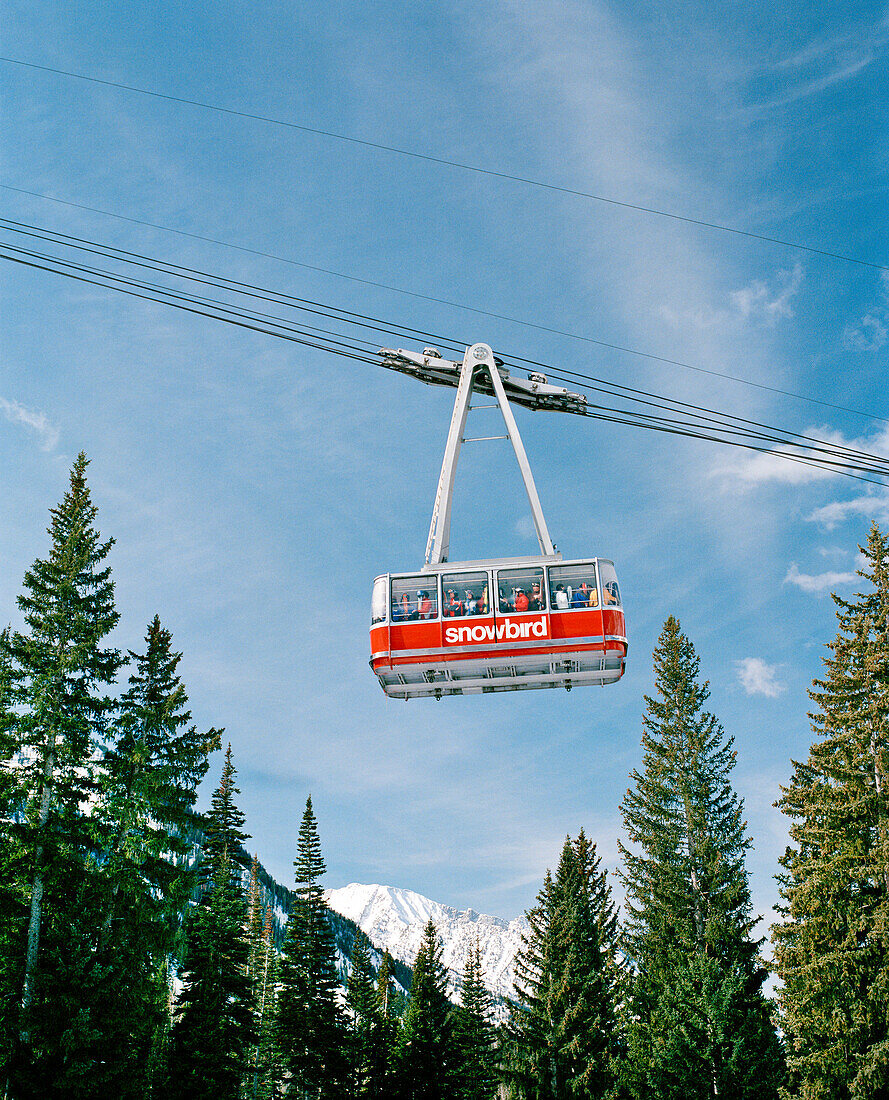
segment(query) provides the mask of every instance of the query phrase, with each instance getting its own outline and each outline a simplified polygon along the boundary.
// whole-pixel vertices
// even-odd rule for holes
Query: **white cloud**
[[[16,401],[0,397],[0,412],[12,423],[22,424],[36,432],[41,442],[41,448],[45,451],[52,451],[56,447],[59,437],[59,430],[52,424],[44,413],[29,410]]]
[[[770,110],[786,106],[823,91],[842,81],[849,80],[871,64],[875,57],[874,53],[868,50],[863,54],[841,62],[829,72],[819,77],[802,82],[786,94],[771,100],[753,105],[747,109],[752,112]]]
[[[517,535],[523,539],[530,539],[535,537],[535,529],[532,518],[527,515],[522,515],[515,524],[514,529]]]
[[[819,594],[842,585],[853,584],[856,580],[858,575],[854,572],[838,572],[830,571],[819,574],[806,574],[799,571],[796,563],[792,563],[784,580],[784,584],[791,583],[806,593]]]
[[[839,476],[832,471],[792,460],[781,456],[794,453],[788,448],[779,447],[767,453],[742,456],[732,461],[725,462],[713,470],[713,476],[724,475],[740,481],[747,487],[768,482],[776,482],[788,485],[802,485]]]
[[[736,662],[736,667],[739,681],[748,695],[761,695],[771,698],[775,698],[785,691],[785,685],[777,680],[777,666],[768,665],[765,661],[756,657],[748,657]]]
[[[713,307],[707,304],[688,307],[678,310],[663,305],[658,312],[670,324],[678,328],[690,325],[701,331],[716,328],[756,322],[773,327],[779,320],[794,317],[790,302],[801,286],[804,274],[801,264],[796,263],[791,271],[780,269],[772,280],[755,279],[743,287],[728,293],[729,306]]]
[[[838,472],[800,462],[796,462],[781,456],[795,453],[791,447],[779,446],[766,453],[739,457],[716,466],[712,472],[713,476],[728,476],[734,481],[739,481],[747,487],[766,482],[777,482],[790,485],[800,485],[841,476]],[[846,439],[841,432],[823,427],[809,427],[802,434],[810,438],[835,447],[857,450],[882,457],[889,457],[889,429],[882,429],[871,439]]]
[[[773,287],[761,280],[754,280],[746,286],[729,294],[734,307],[745,320],[760,320],[771,326],[780,319],[793,317],[793,311],[790,305],[790,301],[800,288],[803,277],[803,267],[797,262],[791,271],[781,270],[777,273],[776,281],[777,286]]]
[[[847,325],[843,333],[843,342],[845,346],[864,351],[873,351],[878,350],[884,346],[889,335],[884,320],[885,314],[880,310],[872,310],[863,316],[857,326]]]
[[[849,500],[833,502],[815,510],[805,518],[809,521],[822,524],[827,530],[832,530],[852,516],[862,515],[882,524],[889,524],[889,491],[883,495],[867,495]]]

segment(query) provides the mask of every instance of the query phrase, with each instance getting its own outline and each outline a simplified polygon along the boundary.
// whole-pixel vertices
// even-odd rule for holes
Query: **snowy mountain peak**
[[[441,904],[409,890],[376,884],[368,885],[354,883],[326,893],[329,907],[358,924],[374,945],[388,950],[392,956],[412,966],[422,941],[424,927],[430,919],[435,924],[442,947],[442,960],[449,973],[449,992],[454,998],[460,985],[467,954],[478,938],[484,979],[489,990],[499,998],[512,995],[514,959],[528,924],[523,916],[509,922],[497,917],[479,913],[472,909],[459,910]]]

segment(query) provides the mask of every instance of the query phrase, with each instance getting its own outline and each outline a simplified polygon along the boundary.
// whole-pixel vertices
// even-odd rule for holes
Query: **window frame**
[[[390,617],[391,607],[390,598],[391,588],[389,575],[382,575],[375,578],[373,583],[371,607],[371,628],[386,624],[391,621]],[[375,619],[374,615],[374,602],[377,592],[382,590],[383,616]]]
[[[441,601],[439,579],[438,574],[406,574],[404,575],[390,575],[389,592],[389,608],[390,622],[394,625],[402,625],[408,623],[431,623],[441,621]],[[412,600],[417,606],[417,618],[396,619],[392,613],[395,599],[394,588],[396,584],[402,585],[408,581],[412,582],[410,586],[414,590],[422,588],[428,591],[435,601],[436,607],[436,613],[428,618],[419,618],[418,599],[415,595]]]
[[[462,570],[451,573],[438,573],[441,591],[440,608],[441,618],[470,618],[487,617],[494,613],[491,596],[493,590],[492,571],[489,567],[467,570]],[[445,605],[444,597],[449,587],[455,587],[457,582],[453,579],[461,577],[468,578],[478,577],[483,574],[485,578],[484,585],[488,591],[488,611],[481,613],[472,613],[466,612],[462,615],[445,615]],[[462,585],[464,592],[467,585]]]
[[[597,611],[602,610],[603,602],[601,579],[599,572],[599,558],[588,561],[582,561],[574,563],[565,563],[557,565],[550,565],[546,567],[547,579],[547,588],[551,604],[551,612],[562,614],[568,612]],[[551,579],[552,571],[575,570],[580,571],[586,567],[592,573],[598,598],[597,603],[591,607],[589,604],[573,606],[570,601],[573,597],[573,590],[567,608],[561,608],[556,605],[554,594],[554,583]],[[561,578],[557,578],[557,583],[565,583]]]
[[[549,612],[549,600],[546,585],[547,580],[545,567],[541,565],[530,565],[526,567],[507,566],[493,570],[496,578],[494,587],[496,591],[496,613],[503,615],[507,614],[511,615],[540,614]],[[502,575],[511,573],[528,575],[534,572],[540,572],[541,593],[543,597],[541,609],[537,610],[517,611],[500,611],[500,581]]]

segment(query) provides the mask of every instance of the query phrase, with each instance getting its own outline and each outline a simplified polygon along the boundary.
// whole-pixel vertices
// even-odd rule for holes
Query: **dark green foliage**
[[[378,1083],[378,1094],[380,1100],[397,1095],[396,1083],[397,1077],[401,1022],[407,1010],[407,999],[403,991],[396,986],[394,975],[399,974],[403,976],[405,971],[411,975],[404,985],[409,985],[413,975],[402,962],[398,967],[388,951],[384,950],[377,975],[375,990],[377,1004],[378,1022],[376,1042],[379,1072]]]
[[[147,631],[145,653],[129,653],[135,667],[122,700],[113,743],[106,753],[95,820],[102,830],[102,851],[97,868],[105,888],[104,917],[96,937],[91,1022],[102,1036],[107,1049],[93,1077],[101,1077],[109,1095],[144,1097],[149,1085],[144,1073],[152,1063],[149,1053],[158,1035],[168,1031],[168,961],[175,951],[182,916],[195,889],[194,875],[186,858],[190,845],[185,830],[192,823],[198,784],[206,772],[209,752],[219,746],[219,732],[198,733],[190,721],[185,691],[176,670],[182,655],[171,651],[171,636],[155,616]]]
[[[386,1097],[391,1083],[391,1030],[383,1013],[374,980],[370,957],[370,943],[361,931],[356,936],[351,961],[351,972],[348,980],[346,1000],[349,1018],[349,1058],[351,1070],[350,1096],[366,1098]]]
[[[626,948],[635,970],[630,1005],[628,1084],[640,1098],[774,1098],[782,1075],[781,1054],[768,1003],[760,991],[766,975],[757,957],[758,943],[750,938],[753,926],[745,860],[750,841],[745,834],[742,804],[729,783],[736,757],[716,718],[704,710],[710,688],[698,682],[699,662],[692,645],[673,616],[666,623],[654,654],[657,698],[645,697],[643,772],[635,772],[621,808],[632,850],[621,845],[627,894]]]
[[[250,980],[247,973],[250,947],[246,926],[247,910],[240,856],[244,818],[235,803],[235,770],[228,746],[220,786],[215,790],[207,820],[206,881],[201,899],[188,916],[186,928],[187,951],[185,964],[180,974],[182,989],[176,1005],[176,1019],[171,1033],[168,1076],[164,1094],[172,1100],[238,1100],[249,1066],[249,1054],[255,1038]]]
[[[543,1100],[567,1097],[599,1098],[611,1095],[616,1081],[616,1063],[619,1046],[616,1019],[617,973],[615,912],[604,872],[600,871],[594,846],[582,832],[575,842],[566,837],[556,875],[547,874],[535,908],[528,913],[530,928],[516,961],[516,999],[511,1005],[506,1037],[503,1070],[516,1096]]]
[[[477,938],[476,943],[468,952],[463,971],[459,1005],[450,1011],[455,1061],[455,1096],[461,1100],[492,1100],[496,1093],[498,1077],[495,1071],[495,1034],[491,1019],[491,996],[483,982],[480,947]]]
[[[11,669],[8,645],[10,630],[0,631],[0,1087],[6,1080],[9,1056],[12,1050],[18,1022],[18,1002],[21,990],[22,931],[26,921],[24,882],[26,868],[23,862],[24,852],[13,825],[13,816],[16,810],[18,790],[13,765],[13,757],[16,750],[15,719],[10,700]]]
[[[337,995],[338,984],[335,952],[323,891],[318,881],[325,869],[312,803],[309,797],[300,827],[295,866],[296,888],[288,921],[280,972],[278,1040],[284,1065],[292,1079],[291,1092],[300,1096],[336,1100],[343,1097],[347,1072],[345,1053],[345,1030]]]
[[[384,1018],[396,1022],[404,1017],[407,1005],[407,999],[401,989],[408,988],[412,981],[412,971],[404,964],[393,959],[388,950],[384,950],[377,976],[376,990],[381,1012]],[[396,985],[396,980],[402,985],[400,990]]]
[[[889,1096],[889,718],[889,541],[874,524],[864,549],[865,563],[859,573],[870,585],[850,602],[835,597],[839,627],[822,679],[816,680],[810,695],[818,710],[810,715],[818,740],[811,748],[808,762],[794,764],[794,773],[778,805],[789,818],[792,843],[782,860],[783,922],[773,928],[778,973],[785,985],[780,995],[792,1079],[786,1095],[813,1100],[869,1100]]]
[[[251,1100],[271,1100],[281,1095],[282,1074],[276,1039],[277,993],[279,958],[274,944],[272,911],[270,907],[263,908],[258,902],[258,896],[251,924],[250,976],[255,1016],[255,1042],[250,1052],[245,1094]]]
[[[87,458],[82,454],[75,460],[63,502],[51,511],[49,557],[37,560],[24,577],[24,594],[18,599],[26,630],[4,636],[4,737],[13,736],[18,755],[13,788],[5,784],[12,810],[10,858],[15,858],[12,905],[15,928],[7,928],[7,942],[18,939],[18,951],[6,970],[7,997],[12,973],[18,989],[9,1012],[18,1019],[13,1087],[17,1095],[80,1097],[90,1087],[89,1057],[98,1036],[88,1022],[94,931],[101,921],[101,891],[95,879],[95,822],[81,809],[95,793],[93,759],[104,738],[114,705],[107,692],[122,662],[118,651],[102,644],[118,620],[109,568],[103,564],[114,540],[102,541],[94,525],[96,514],[86,482]]]
[[[450,1006],[446,993],[446,972],[441,959],[441,951],[434,923],[430,920],[425,927],[423,940],[415,963],[408,1007],[404,1019],[398,1058],[398,1095],[406,1100],[449,1100],[457,1095],[456,1068],[450,1021]]]

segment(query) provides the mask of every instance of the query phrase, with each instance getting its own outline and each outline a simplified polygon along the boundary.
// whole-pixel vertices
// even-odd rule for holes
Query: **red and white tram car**
[[[482,562],[447,563],[412,574],[386,574],[375,579],[372,598],[371,665],[387,695],[404,699],[539,688],[602,685],[616,681],[623,674],[627,648],[625,621],[614,564],[604,559],[567,561],[539,557]]]
[[[613,562],[603,558],[563,561],[550,538],[528,461],[509,402],[530,408],[582,413],[586,398],[549,384],[544,376],[532,373],[527,380],[510,376],[486,343],[468,347],[462,364],[445,360],[432,348],[421,353],[382,350],[386,365],[430,384],[456,386],[457,392],[427,541],[426,564],[416,573],[377,576],[372,593],[371,665],[386,695],[403,699],[529,689],[609,684],[622,677],[627,651],[625,616]],[[448,562],[451,506],[457,462],[463,443],[509,438],[524,482],[540,548],[540,556],[461,562]],[[464,435],[468,414],[474,408],[499,408],[508,434],[467,439]],[[473,392],[492,395],[497,405],[471,405]]]

